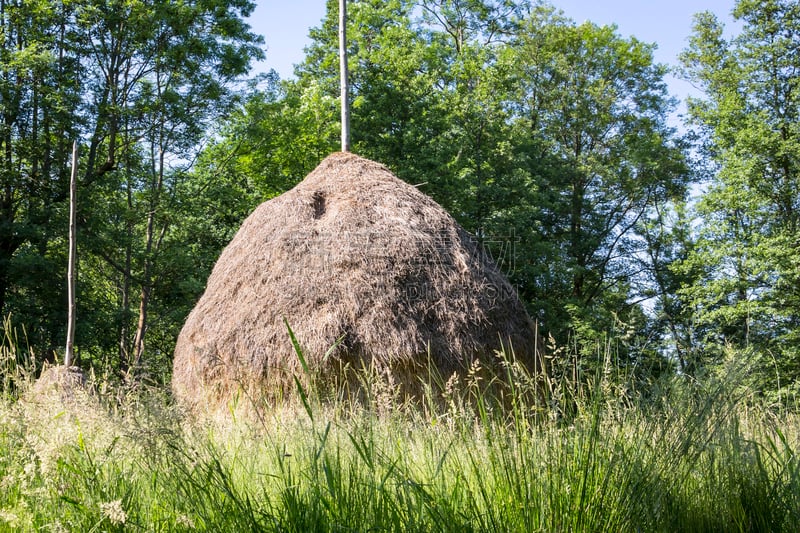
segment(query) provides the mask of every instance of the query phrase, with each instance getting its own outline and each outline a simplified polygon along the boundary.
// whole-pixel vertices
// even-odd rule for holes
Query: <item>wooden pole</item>
[[[346,24],[347,20],[346,9],[346,0],[339,0],[339,48],[340,70],[340,83],[341,129],[341,134],[342,152],[350,152],[350,123],[349,92],[348,71],[346,43]]]
[[[75,293],[76,285],[75,280],[76,274],[75,270],[76,262],[76,212],[77,190],[78,144],[76,140],[73,144],[70,184],[69,227],[69,244],[68,267],[67,277],[68,279],[68,322],[66,348],[64,360],[64,364],[67,368],[73,365],[74,357],[75,314],[76,308],[76,298]]]

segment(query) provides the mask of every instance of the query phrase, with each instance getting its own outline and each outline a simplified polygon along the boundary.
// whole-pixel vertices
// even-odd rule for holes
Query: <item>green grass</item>
[[[443,400],[424,409],[400,405],[391,393],[375,395],[366,405],[321,401],[310,391],[302,390],[301,399],[276,409],[258,423],[241,420],[227,424],[192,424],[176,413],[165,391],[156,388],[129,392],[102,384],[99,394],[75,397],[66,404],[57,397],[32,399],[16,392],[4,393],[0,409],[0,531],[416,531],[575,531],[800,531],[800,467],[796,453],[800,436],[797,414],[761,405],[733,383],[695,383],[675,378],[645,404],[629,401],[601,381],[565,395],[575,399],[569,416],[552,416],[524,392],[533,380],[520,379],[510,409],[504,412],[483,392],[485,384],[476,379],[449,383]],[[387,391],[376,382],[374,391]]]

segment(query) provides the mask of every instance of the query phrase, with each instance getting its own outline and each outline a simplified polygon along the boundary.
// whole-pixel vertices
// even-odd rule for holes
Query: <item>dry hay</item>
[[[476,357],[492,359],[495,350],[512,346],[516,357],[532,367],[535,341],[531,322],[511,285],[473,238],[437,203],[387,170],[384,166],[351,154],[339,153],[329,156],[295,188],[262,204],[248,217],[216,263],[204,293],[184,325],[177,342],[174,360],[173,391],[185,406],[201,410],[223,410],[237,395],[274,398],[293,385],[294,376],[304,375],[283,319],[292,327],[313,375],[335,377],[344,364],[390,373],[397,384],[414,385],[419,369],[431,363],[445,379],[454,372],[467,369]]]
[[[45,366],[40,375],[20,397],[20,404],[38,412],[43,417],[60,415],[66,413],[73,417],[79,413],[99,410],[99,401],[91,385],[87,380],[85,373],[78,367],[74,366],[67,367],[63,365]]]
[[[64,402],[72,402],[77,396],[81,396],[87,393],[86,386],[86,377],[82,370],[78,367],[74,366],[67,367],[63,365],[56,365],[44,368],[39,377],[33,384],[31,388],[27,393],[30,398],[34,400],[41,399],[47,397],[55,397]]]

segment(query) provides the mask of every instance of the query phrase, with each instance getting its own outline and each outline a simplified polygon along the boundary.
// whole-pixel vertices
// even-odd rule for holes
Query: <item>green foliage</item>
[[[650,213],[683,196],[688,176],[681,144],[664,122],[672,105],[663,83],[664,67],[653,63],[651,47],[633,39],[621,39],[613,27],[598,27],[587,22],[578,26],[547,9],[540,9],[531,16],[517,46],[512,49],[520,83],[518,97],[520,130],[534,136],[524,144],[539,191],[534,200],[539,210],[537,232],[542,243],[536,251],[545,257],[529,272],[538,279],[533,295],[548,293],[564,307],[550,320],[569,324],[577,309],[582,315],[605,317],[587,326],[605,331],[612,325],[611,314],[625,310],[626,302],[643,290],[635,273],[640,269],[635,258],[642,250],[642,241],[634,237],[636,228]]]
[[[82,140],[79,192],[79,324],[77,346],[84,363],[106,362],[123,369],[141,362],[146,332],[154,340],[153,353],[168,360],[177,328],[199,288],[182,285],[176,270],[189,264],[188,249],[172,239],[180,201],[177,195],[210,124],[229,109],[235,96],[230,85],[246,73],[251,59],[261,57],[257,38],[242,21],[255,7],[247,0],[180,2],[127,0],[50,2],[10,0],[3,3],[0,18],[0,90],[3,197],[0,203],[0,310],[4,316],[10,312],[26,325],[31,343],[38,353],[51,358],[63,339],[68,179],[72,139]]]
[[[698,15],[690,47],[682,56],[685,75],[705,90],[704,98],[689,101],[692,119],[703,135],[704,150],[715,170],[696,211],[700,222],[697,240],[680,268],[703,273],[696,282],[681,288],[681,297],[694,311],[693,319],[708,352],[722,354],[726,345],[752,350],[756,359],[766,363],[760,372],[764,389],[775,389],[777,379],[787,384],[800,377],[795,342],[798,329],[798,227],[798,155],[800,151],[797,75],[800,59],[797,45],[800,40],[800,12],[794,2],[774,1],[764,2],[738,1],[733,16],[744,25],[741,34],[726,41],[721,23],[709,13]]]

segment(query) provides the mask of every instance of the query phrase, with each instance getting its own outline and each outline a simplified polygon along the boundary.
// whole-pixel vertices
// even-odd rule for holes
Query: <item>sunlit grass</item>
[[[445,397],[420,408],[395,404],[391,393],[376,383],[377,394],[364,404],[324,401],[308,390],[302,390],[303,401],[288,402],[257,421],[191,423],[180,416],[163,390],[151,389],[130,393],[105,385],[101,394],[31,398],[23,393],[6,393],[0,408],[0,531],[689,531],[800,531],[800,467],[796,453],[800,435],[797,414],[761,405],[733,382],[694,383],[677,377],[646,403],[620,400],[618,391],[599,379],[571,398],[578,398],[569,416],[542,417],[541,397],[523,390],[537,381],[518,376],[517,400],[502,411],[475,377],[445,384]]]

